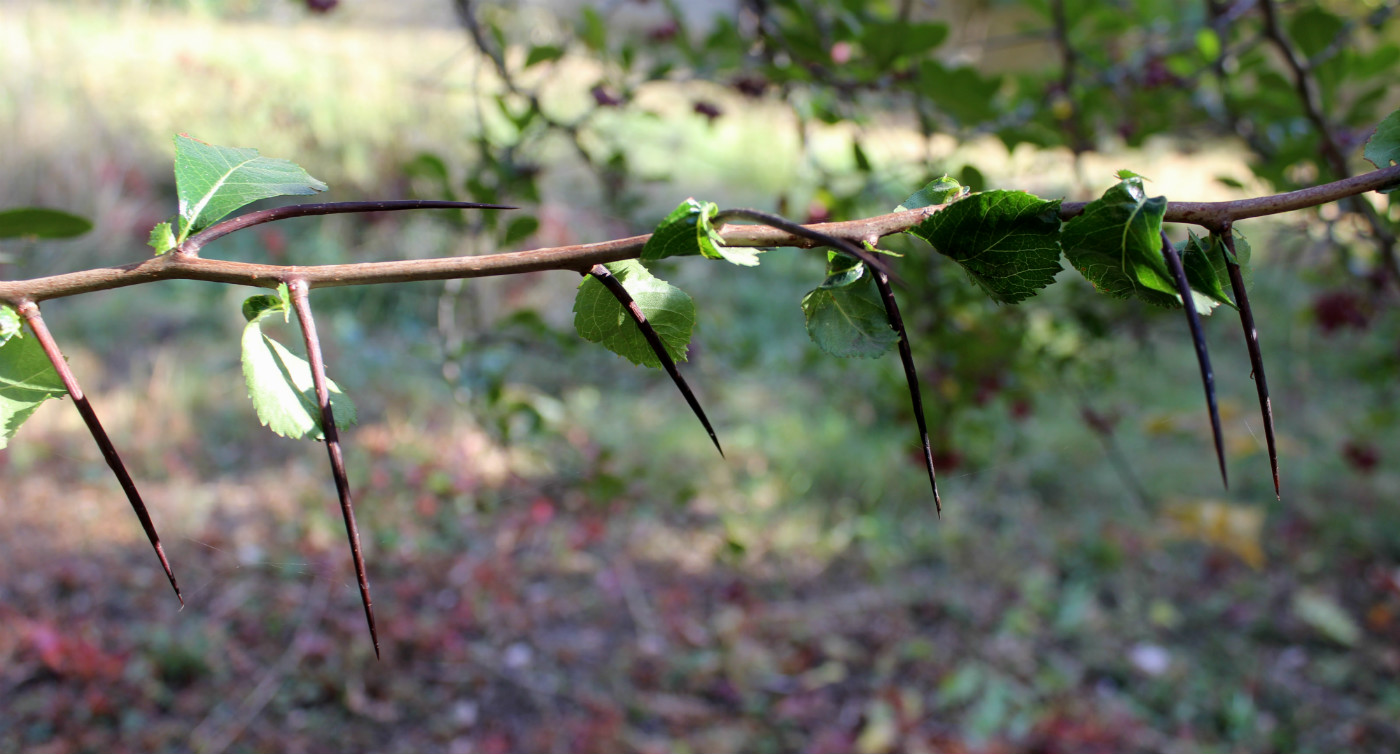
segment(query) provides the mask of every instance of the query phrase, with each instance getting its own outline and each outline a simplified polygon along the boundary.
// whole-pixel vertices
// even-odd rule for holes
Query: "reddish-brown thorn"
[[[331,403],[324,361],[308,298],[308,287],[304,279],[287,280],[291,301],[304,337],[316,398],[321,414],[321,426],[336,486],[366,619],[376,654],[376,658],[380,658],[380,649],[364,559],[362,553],[340,441]]]

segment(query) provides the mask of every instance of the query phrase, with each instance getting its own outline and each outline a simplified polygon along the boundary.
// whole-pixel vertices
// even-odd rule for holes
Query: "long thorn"
[[[703,425],[720,455],[725,457],[715,431],[698,401],[667,351],[659,336],[638,305],[620,281],[603,264],[596,264],[587,272],[607,288],[630,315],[693,412]]]
[[[337,428],[329,396],[325,366],[308,298],[308,286],[304,280],[288,280],[289,294],[303,334],[318,405],[320,409],[322,429],[349,541],[360,594],[377,659],[381,656],[366,570],[353,510],[350,490]]]
[[[882,296],[890,326],[898,333],[899,339],[898,345],[911,399],[913,411],[923,447],[924,458],[938,514],[941,518],[941,499],[937,488],[935,469],[921,396],[921,392],[907,332],[905,327],[887,275],[883,271],[867,265]]]
[[[1214,385],[1213,372],[1210,363],[1202,326],[1194,302],[1190,286],[1179,253],[1163,231],[1161,237],[1163,255],[1172,274],[1182,300],[1199,365],[1207,401],[1217,458],[1224,486],[1228,489],[1228,482],[1221,424]]]
[[[1232,229],[1228,226],[1223,229],[1221,237],[1229,254],[1226,260],[1227,268],[1245,336],[1254,380],[1259,399],[1271,469],[1277,498],[1281,500],[1278,462],[1274,423],[1271,402],[1257,329],[1243,279],[1240,265],[1235,260],[1237,259]]]
[[[859,260],[868,266],[883,273],[899,282],[886,260],[863,249],[855,243],[808,227],[774,214],[745,208],[721,210],[712,221],[717,228],[732,218],[740,218],[756,221],[787,232],[825,244],[837,247],[843,252]]]
[[[43,320],[37,305],[30,301],[18,306],[18,311],[26,320],[40,345],[56,371],[104,457],[130,502],[183,608],[184,604],[182,594],[145,505],[128,471]]]

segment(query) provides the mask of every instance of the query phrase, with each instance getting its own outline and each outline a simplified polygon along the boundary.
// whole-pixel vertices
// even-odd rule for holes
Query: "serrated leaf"
[[[309,175],[303,168],[287,160],[261,157],[256,149],[222,147],[208,144],[180,134],[175,139],[176,149],[175,172],[179,202],[179,231],[175,243],[182,243],[189,235],[210,225],[237,209],[258,200],[285,195],[309,195],[327,189],[326,184]]]
[[[1102,293],[1119,298],[1135,296],[1155,305],[1169,307],[1179,305],[1181,300],[1162,257],[1160,233],[1167,202],[1165,197],[1146,198],[1141,176],[1132,176],[1111,187],[1103,197],[1088,204],[1081,215],[1064,224],[1061,240],[1064,253],[1072,265]]]
[[[252,314],[242,335],[242,364],[249,395],[261,423],[279,435],[291,438],[323,439],[319,408],[309,363],[263,332],[262,323],[269,317],[286,311],[286,305],[274,295],[253,296],[244,302],[243,309],[245,316]],[[345,428],[357,422],[357,413],[353,403],[333,380],[327,380],[336,426]]]
[[[641,259],[647,261],[668,257],[700,255],[712,259],[722,259],[740,266],[758,266],[760,249],[742,247],[727,247],[711,221],[720,212],[717,204],[710,202],[701,202],[689,197],[661,221],[644,247]]]
[[[66,212],[54,209],[35,207],[21,207],[0,210],[0,238],[30,237],[44,239],[64,239],[83,235],[92,229],[92,223],[85,218]]]
[[[802,298],[802,307],[809,336],[825,353],[844,358],[854,357],[871,358],[882,355],[898,344],[899,334],[889,325],[889,318],[877,287],[866,266],[849,256],[830,253],[826,281]]]
[[[170,222],[162,222],[153,227],[147,244],[153,248],[157,256],[165,254],[176,246],[176,242]]]
[[[895,208],[896,212],[944,204],[955,200],[968,191],[956,180],[946,175],[931,181]]]
[[[959,263],[974,282],[996,300],[1006,303],[1016,303],[1030,297],[1052,282],[1061,269],[1059,200],[1046,201],[1025,192],[1009,191],[993,191],[970,195],[957,201],[908,231],[925,240],[941,253]]]
[[[0,449],[5,448],[9,439],[45,400],[65,395],[67,391],[36,337],[16,337],[17,331],[7,338],[0,339],[0,390]],[[0,330],[11,329],[7,312],[11,315],[17,314],[7,306],[0,306]]]
[[[695,306],[689,295],[653,275],[638,260],[626,260],[605,265],[632,297],[662,341],[667,352],[675,362],[684,361],[695,323]],[[600,344],[635,364],[661,369],[661,362],[652,351],[643,334],[617,299],[594,277],[588,275],[579,286],[574,307],[576,332],[586,340]]]
[[[8,305],[0,304],[0,345],[4,344],[11,338],[17,336],[22,336],[22,320],[16,311]]]
[[[1364,157],[1378,168],[1385,168],[1400,161],[1400,110],[1396,110],[1382,120],[1368,140],[1364,152]],[[1394,192],[1400,185],[1378,190],[1382,193]]]

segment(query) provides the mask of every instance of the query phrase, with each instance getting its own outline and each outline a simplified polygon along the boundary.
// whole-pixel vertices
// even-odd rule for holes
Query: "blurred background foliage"
[[[1243,226],[1255,246],[1255,299],[1281,437],[1283,501],[1274,501],[1243,341],[1230,313],[1209,319],[1235,486],[1219,489],[1194,360],[1179,314],[1097,297],[1074,273],[1022,306],[997,306],[921,244],[892,238],[938,455],[946,512],[933,516],[896,360],[830,360],[804,336],[798,301],[823,278],[824,254],[776,250],[755,271],[674,259],[657,266],[698,301],[699,328],[687,370],[730,453],[720,461],[665,379],[582,342],[572,333],[570,274],[322,291],[316,297],[332,371],[362,410],[347,444],[387,654],[372,662],[319,448],[272,437],[256,425],[237,364],[240,291],[186,281],[54,301],[44,309],[144,490],[192,604],[177,614],[139,531],[72,411],[45,406],[0,457],[0,749],[30,751],[808,751],[1393,751],[1400,743],[1400,531],[1395,212],[1376,196]],[[1087,200],[1131,167],[1172,200],[1218,200],[1289,190],[1362,171],[1361,143],[1400,99],[1390,82],[1400,58],[1393,2],[921,1],[802,0],[546,2],[264,0],[1,2],[0,13],[0,207],[44,204],[90,216],[97,230],[77,241],[0,246],[0,276],[27,277],[141,259],[149,227],[173,214],[173,133],[295,160],[333,187],[327,198],[459,198],[520,205],[508,214],[403,214],[296,221],[228,237],[207,255],[302,264],[483,253],[585,242],[645,232],[685,196],[815,221],[886,213],[927,180],[948,173],[968,185]]]

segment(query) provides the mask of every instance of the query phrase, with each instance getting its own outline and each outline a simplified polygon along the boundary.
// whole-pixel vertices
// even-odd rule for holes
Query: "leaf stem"
[[[720,455],[724,458],[724,453],[717,438],[716,433],[696,397],[679,371],[661,339],[639,306],[620,281],[602,263],[594,266],[586,273],[596,279],[608,289],[629,314],[694,413],[703,425]]]
[[[1162,253],[1175,281],[1182,300],[1198,361],[1207,401],[1215,448],[1224,486],[1228,489],[1228,482],[1222,432],[1212,370],[1200,318],[1196,310],[1191,289],[1179,254],[1163,230],[1160,235],[1162,242]]]
[[[317,401],[320,409],[322,430],[337,491],[367,622],[377,659],[381,656],[365,565],[354,515],[349,485],[336,423],[330,399],[326,371],[318,336],[309,302],[307,282],[301,279],[293,278],[286,281],[292,305],[303,333]]]
[[[112,470],[137,516],[182,606],[184,601],[179,587],[147,509],[134,482],[62,353],[54,340],[34,302],[23,302],[16,309],[29,325],[41,347],[49,359],[107,463]]]
[[[1252,370],[1251,375],[1256,385],[1273,479],[1277,498],[1281,500],[1279,473],[1274,421],[1258,333],[1240,266],[1235,260],[1237,259],[1232,227],[1227,224],[1218,235],[1228,251],[1226,262],[1245,337]]]

